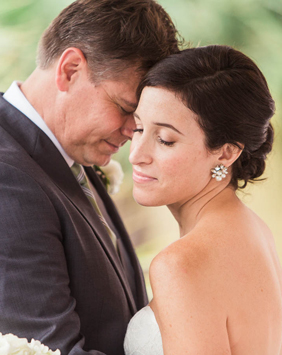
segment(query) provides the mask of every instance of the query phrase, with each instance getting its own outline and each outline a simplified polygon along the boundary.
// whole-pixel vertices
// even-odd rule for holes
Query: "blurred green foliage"
[[[69,0],[11,0],[0,2],[0,56],[1,60],[0,75],[0,90],[5,91],[9,86],[12,80],[23,80],[32,72],[35,67],[35,63],[37,44],[41,34],[57,14],[66,6],[72,2]]]
[[[258,183],[256,187],[249,188],[246,193],[240,195],[247,205],[251,206],[269,225],[275,236],[279,254],[282,261],[282,185],[281,181],[282,171],[282,39],[282,0],[158,0],[170,14],[180,33],[192,46],[214,44],[225,44],[233,46],[250,56],[259,66],[267,79],[271,91],[276,102],[277,112],[273,120],[275,131],[275,143],[265,175],[269,179],[264,183]],[[66,6],[73,1],[67,0],[10,0],[0,2],[0,90],[5,91],[13,80],[24,80],[32,71],[35,67],[36,47],[41,34],[55,16]],[[136,205],[131,196],[132,183],[130,174],[131,168],[128,160],[129,144],[115,157],[121,162],[126,174],[122,190],[115,199],[135,244],[145,273],[154,254],[165,245],[177,238],[178,231],[173,219],[164,208],[145,208]]]
[[[215,0],[211,1],[205,0],[178,0],[172,2],[169,0],[164,0],[160,2],[166,9],[171,16],[183,37],[194,45],[223,44],[231,45],[247,54],[257,63],[265,75],[276,98],[281,102],[282,94],[282,71],[281,67],[282,49],[282,2],[278,0]]]

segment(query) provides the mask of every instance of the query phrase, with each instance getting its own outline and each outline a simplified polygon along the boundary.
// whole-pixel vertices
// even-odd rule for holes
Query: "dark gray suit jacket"
[[[131,266],[122,264],[102,224],[64,159],[49,138],[34,124],[0,96],[0,330],[3,334],[11,332],[20,337],[36,338],[54,350],[58,347],[63,354],[92,354],[123,355],[123,340],[128,322],[135,312],[147,303],[147,298],[141,269],[126,231],[114,205],[99,178],[91,168],[86,168],[88,176],[101,197],[117,231],[122,260],[129,259]],[[130,284],[127,275],[134,275]]]

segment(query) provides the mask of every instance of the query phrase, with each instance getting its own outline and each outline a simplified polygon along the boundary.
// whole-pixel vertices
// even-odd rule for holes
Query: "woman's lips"
[[[153,177],[140,172],[135,170],[134,168],[133,170],[133,178],[134,182],[141,183],[145,183],[155,181],[157,181],[157,179]]]

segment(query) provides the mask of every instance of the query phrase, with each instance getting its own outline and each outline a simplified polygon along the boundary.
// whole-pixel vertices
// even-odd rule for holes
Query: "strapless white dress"
[[[129,323],[126,334],[124,344],[125,355],[163,355],[163,351],[162,340],[159,327],[154,314],[150,306],[146,306],[136,313]]]

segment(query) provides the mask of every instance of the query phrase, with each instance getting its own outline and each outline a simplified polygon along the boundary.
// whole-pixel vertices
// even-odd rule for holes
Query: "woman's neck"
[[[222,205],[226,207],[226,204],[232,201],[238,201],[234,188],[226,182],[226,185],[218,184],[213,184],[209,185],[203,190],[198,194],[191,199],[191,200],[180,203],[167,206],[173,215],[179,225],[180,231],[180,237],[181,237],[189,233],[209,211],[213,212],[218,209],[222,209]]]

